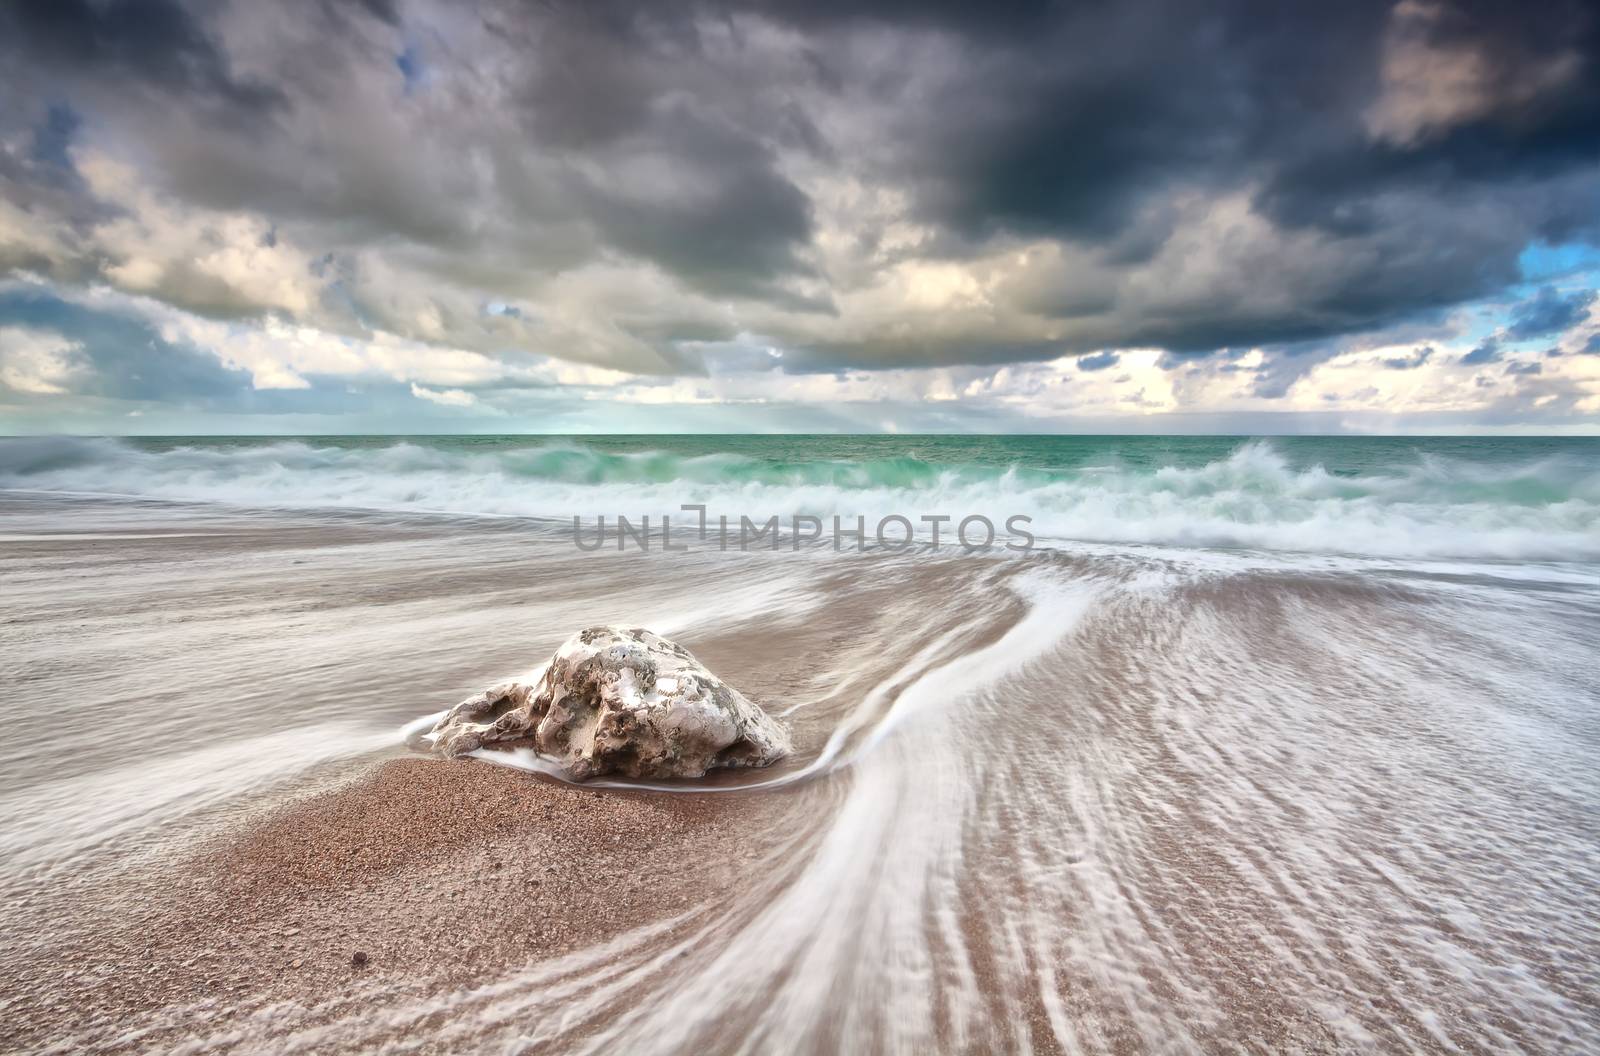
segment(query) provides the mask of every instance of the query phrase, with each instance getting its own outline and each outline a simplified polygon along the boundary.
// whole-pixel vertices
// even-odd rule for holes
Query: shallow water
[[[751,458],[747,450],[491,447],[490,454],[355,444],[63,445],[0,450],[13,490],[0,493],[0,703],[9,735],[0,746],[0,924],[14,930],[107,870],[172,853],[199,832],[309,780],[398,750],[402,724],[542,661],[571,630],[599,621],[643,625],[675,637],[793,726],[799,752],[782,767],[717,783],[742,795],[781,796],[790,824],[763,843],[764,860],[739,889],[702,892],[688,913],[557,961],[525,965],[472,991],[416,986],[390,1000],[278,1023],[270,1048],[369,1047],[427,1022],[430,1044],[491,1052],[544,1043],[563,1051],[1291,1050],[1600,1051],[1600,676],[1595,447],[1580,443],[1493,451],[1364,450],[1320,471],[1291,445],[1239,444],[1134,470],[1110,447],[1071,466],[950,456],[885,492],[860,452],[810,452],[803,475],[831,463],[833,508],[853,514],[1002,494],[1060,518],[1032,552],[794,550],[582,553],[562,523],[506,514],[675,498],[684,460]],[[825,512],[815,485],[767,467],[733,486],[689,479],[683,501],[751,502],[751,513]],[[1124,509],[1167,504],[1177,525],[1211,508],[1228,546],[1197,545],[1157,516],[1090,533],[1071,489],[1113,491]],[[670,480],[509,480],[508,458],[643,459]],[[444,516],[444,484],[501,505]],[[373,457],[407,463],[379,480]]]

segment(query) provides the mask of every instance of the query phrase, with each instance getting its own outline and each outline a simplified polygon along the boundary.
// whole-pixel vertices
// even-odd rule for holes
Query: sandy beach
[[[661,796],[591,791],[482,763],[401,757],[374,765],[334,790],[310,794],[203,845],[164,868],[118,877],[117,914],[56,918],[22,950],[9,949],[1,973],[7,1050],[137,1052],[266,1040],[256,1031],[313,1030],[320,1018],[427,988],[467,988],[493,981],[513,968],[598,946],[624,931],[689,913],[697,907],[696,891],[733,889],[762,849],[758,834],[782,801],[742,796]],[[367,1036],[353,1050],[392,1040]]]
[[[1595,818],[1592,627],[1600,602],[1585,566],[1071,544],[1029,555],[833,550],[584,553],[539,520],[356,510],[293,510],[14,493],[4,497],[0,674],[12,688],[0,797],[0,1050],[22,1053],[561,1052],[1407,1052],[1592,1051],[1600,1033]],[[562,783],[540,774],[408,750],[402,728],[498,681],[527,676],[575,629],[606,621],[666,633],[789,728],[794,754],[766,770],[716,771],[698,781]]]

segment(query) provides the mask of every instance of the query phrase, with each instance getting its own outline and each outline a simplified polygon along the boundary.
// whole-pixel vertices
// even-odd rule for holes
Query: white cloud
[[[412,396],[443,406],[464,408],[473,407],[480,407],[492,413],[498,413],[493,407],[483,407],[475,395],[461,389],[431,390],[413,382],[410,386]]]
[[[87,370],[82,355],[82,345],[54,332],[15,326],[0,327],[0,384],[16,392],[34,395],[57,395],[66,393],[71,382]]]
[[[120,289],[154,296],[194,310],[234,313],[281,312],[297,318],[311,314],[319,302],[323,284],[314,274],[311,255],[291,244],[267,221],[249,214],[214,211],[165,201],[140,183],[138,171],[103,154],[86,150],[78,159],[78,168],[96,198],[114,209],[111,217],[91,228],[83,250],[101,258],[104,277]]]

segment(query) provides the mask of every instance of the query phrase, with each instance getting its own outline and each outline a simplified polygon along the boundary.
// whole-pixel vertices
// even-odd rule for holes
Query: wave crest
[[[1136,467],[1113,459],[1074,468],[943,463],[904,454],[886,458],[787,460],[728,452],[685,456],[665,451],[610,452],[571,442],[457,442],[453,447],[413,440],[359,446],[301,441],[225,441],[156,448],[114,439],[30,438],[0,441],[0,488],[296,508],[355,508],[557,518],[674,513],[683,503],[701,503],[730,515],[907,516],[984,514],[997,521],[1026,514],[1040,539],[1305,551],[1397,557],[1600,560],[1600,467],[1567,453],[1508,465],[1425,454],[1355,472],[1332,472],[1320,465],[1298,469],[1268,441],[1247,441],[1222,458],[1201,464]]]

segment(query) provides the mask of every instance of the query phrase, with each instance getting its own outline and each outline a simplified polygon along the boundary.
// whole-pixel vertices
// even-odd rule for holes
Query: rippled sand
[[[528,521],[294,514],[9,496],[0,500],[0,676],[8,731],[0,777],[0,1044],[16,1051],[1213,1051],[1600,1051],[1600,663],[1593,648],[1600,589],[1590,566],[1419,564],[1100,547],[1029,556],[794,554],[587,555]],[[575,627],[611,620],[667,632],[793,727],[799,752],[781,767],[686,788],[571,787],[508,769],[407,756],[395,733],[404,722],[540,662]]]

